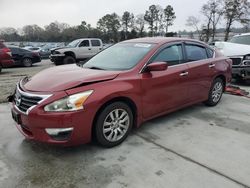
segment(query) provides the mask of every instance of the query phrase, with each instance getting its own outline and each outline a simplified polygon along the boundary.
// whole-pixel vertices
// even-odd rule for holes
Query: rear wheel
[[[22,62],[25,67],[31,67],[32,65],[32,60],[29,58],[24,58]]]
[[[97,119],[95,127],[95,132],[96,138],[99,144],[105,147],[113,147],[118,145],[124,141],[127,137],[133,125],[133,114],[129,106],[126,104],[122,102],[116,102],[111,104],[104,108],[97,118]]]
[[[207,101],[205,101],[205,104],[208,106],[216,106],[219,102],[221,99],[223,93],[224,87],[224,83],[222,79],[220,78],[216,78],[213,83],[209,93],[209,97]]]
[[[63,64],[72,64],[76,63],[76,59],[74,57],[70,56],[66,56],[63,61]]]

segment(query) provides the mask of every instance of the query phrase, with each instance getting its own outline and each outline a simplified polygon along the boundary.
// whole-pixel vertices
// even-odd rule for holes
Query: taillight
[[[8,55],[12,56],[11,51],[9,48],[3,48],[2,50],[3,52],[8,54]]]
[[[8,48],[3,48],[2,51],[6,53],[10,52],[12,51]]]

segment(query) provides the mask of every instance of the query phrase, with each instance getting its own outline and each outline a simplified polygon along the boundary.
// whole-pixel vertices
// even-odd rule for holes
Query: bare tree
[[[200,25],[200,21],[197,17],[193,16],[189,16],[187,20],[186,21],[186,26],[191,27],[194,29],[195,29],[199,36],[199,39],[201,39],[201,34],[200,27],[199,23]]]
[[[221,18],[224,13],[224,9],[223,9],[221,0],[209,0],[205,5],[204,4],[202,8],[202,12],[207,18],[207,22],[208,20],[209,25],[207,25],[208,32],[212,32],[211,33],[212,39],[214,42],[216,32],[216,28]],[[212,27],[210,31],[210,23]],[[210,36],[210,33],[209,34],[206,36]]]
[[[229,38],[229,34],[231,30],[231,28],[234,22],[239,22],[244,24],[245,23],[249,22],[249,18],[248,17],[250,13],[250,2],[247,0],[224,0],[224,11],[225,9],[224,16],[226,21],[225,38],[224,40],[227,41]]]

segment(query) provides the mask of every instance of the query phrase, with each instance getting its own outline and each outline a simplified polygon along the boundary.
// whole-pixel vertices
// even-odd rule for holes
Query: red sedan
[[[53,144],[72,145],[88,143],[94,136],[101,146],[112,147],[124,141],[133,127],[138,127],[144,122],[153,118],[202,101],[209,106],[215,106],[220,100],[226,85],[231,79],[231,61],[205,44],[198,41],[178,38],[143,38],[121,42],[99,53],[82,66],[74,65],[68,65],[47,69],[30,78],[25,78],[17,85],[13,100],[12,116],[17,123],[17,127],[26,138]]]

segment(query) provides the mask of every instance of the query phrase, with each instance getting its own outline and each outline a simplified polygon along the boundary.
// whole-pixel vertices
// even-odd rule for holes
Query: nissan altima
[[[179,38],[158,38],[144,38],[125,41],[106,49],[95,56],[82,66],[75,65],[66,65],[45,70],[33,76],[22,79],[17,85],[14,93],[9,99],[12,103],[12,116],[20,132],[28,139],[67,146],[88,143],[94,138],[101,145],[105,147],[112,147],[124,142],[132,128],[138,127],[145,121],[194,104],[202,102],[209,106],[214,106],[219,103],[226,85],[231,81],[231,69],[232,61],[207,45],[199,41]]]

